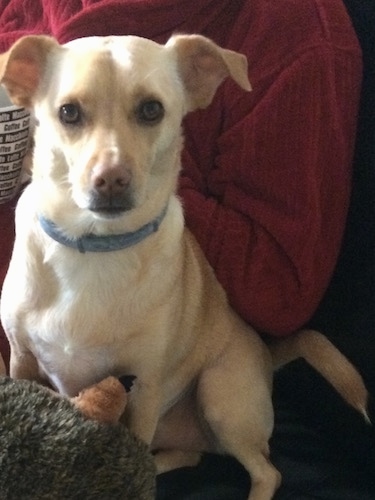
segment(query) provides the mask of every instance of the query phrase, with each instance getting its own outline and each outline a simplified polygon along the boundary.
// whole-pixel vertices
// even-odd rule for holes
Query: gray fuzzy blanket
[[[7,377],[0,377],[0,500],[7,500],[150,500],[155,498],[155,473],[153,460],[145,445],[138,440],[121,424],[109,425],[86,419],[67,399],[56,397],[49,391],[35,382],[25,381],[14,381]]]

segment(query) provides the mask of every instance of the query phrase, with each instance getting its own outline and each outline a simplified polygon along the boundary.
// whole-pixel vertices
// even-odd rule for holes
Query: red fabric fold
[[[210,34],[215,38],[221,38],[226,32],[226,28],[241,7],[242,2],[206,0],[182,0],[178,1],[172,0],[85,0],[67,0],[63,2],[59,0],[0,0],[0,7],[0,51],[6,50],[15,39],[25,34],[42,33],[54,35],[62,44],[75,38],[96,35],[112,35],[135,34],[153,39],[160,42],[164,41],[174,32],[193,32]]]

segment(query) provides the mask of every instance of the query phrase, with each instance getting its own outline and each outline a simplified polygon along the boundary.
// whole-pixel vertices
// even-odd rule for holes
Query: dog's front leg
[[[125,422],[129,429],[138,437],[150,446],[153,439],[161,411],[162,397],[161,385],[154,382],[150,383],[144,383],[137,381],[134,388],[131,393],[125,414]]]
[[[14,346],[12,342],[10,344],[11,349],[10,352],[10,367],[9,365],[10,376],[15,379],[24,379],[33,380],[42,383],[47,382],[41,376],[38,363],[35,357],[31,351],[21,350]]]

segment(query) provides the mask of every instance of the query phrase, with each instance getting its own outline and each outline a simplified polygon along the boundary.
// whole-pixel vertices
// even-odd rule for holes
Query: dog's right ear
[[[47,57],[53,50],[59,47],[58,43],[51,37],[40,35],[41,36],[25,36],[20,39],[5,53],[0,55],[0,81],[6,88],[11,99],[14,104],[25,107],[32,107],[34,97],[44,73]]]

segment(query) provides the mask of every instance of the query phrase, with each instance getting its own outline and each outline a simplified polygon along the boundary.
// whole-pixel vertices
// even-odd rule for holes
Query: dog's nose
[[[91,179],[93,189],[99,194],[105,197],[110,196],[119,195],[125,192],[126,188],[129,186],[131,179],[131,172],[126,167],[119,165],[109,166],[104,164],[102,165],[98,165],[93,169]]]

